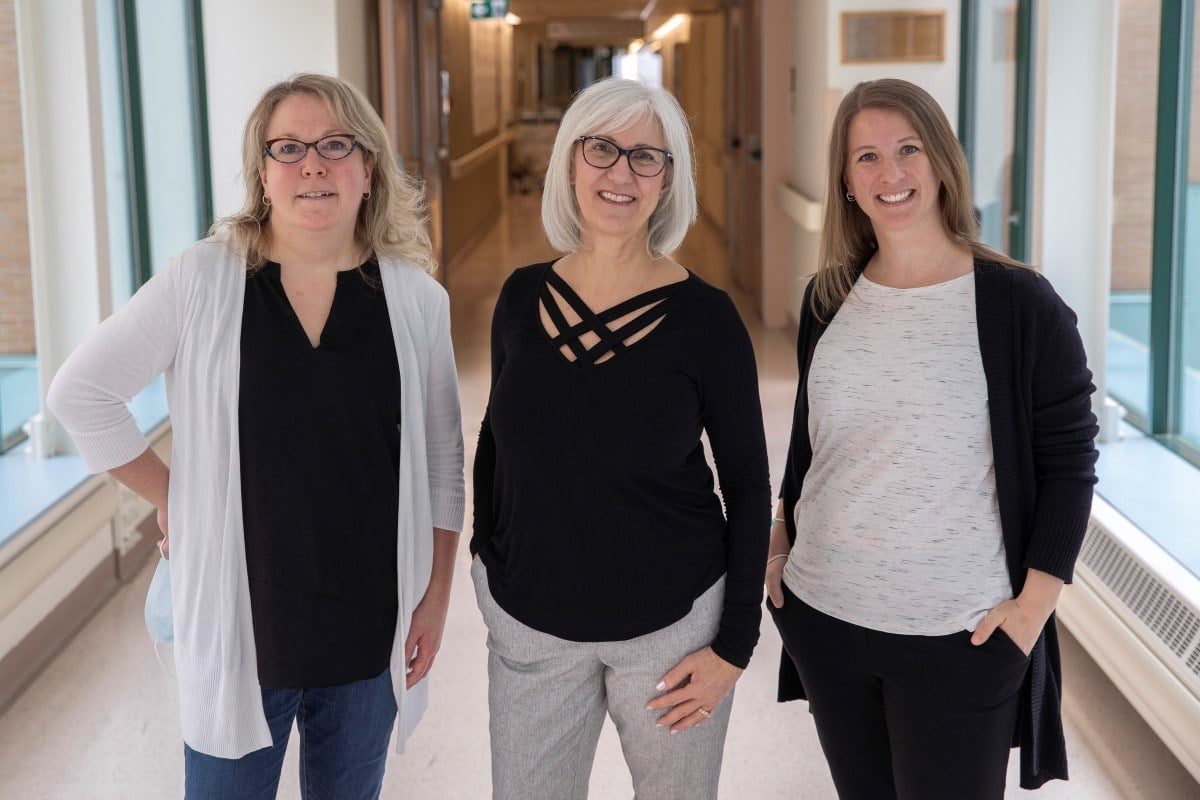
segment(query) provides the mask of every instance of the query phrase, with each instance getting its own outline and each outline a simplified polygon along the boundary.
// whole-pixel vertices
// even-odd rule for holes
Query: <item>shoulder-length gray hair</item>
[[[266,260],[264,253],[270,247],[267,226],[271,207],[265,203],[258,172],[263,162],[267,129],[274,111],[283,100],[297,94],[311,95],[323,101],[338,124],[345,132],[354,136],[367,164],[373,167],[369,197],[360,204],[355,232],[356,240],[377,255],[411,260],[429,273],[436,269],[421,186],[417,180],[400,169],[384,125],[366,97],[359,89],[341,79],[316,73],[298,73],[266,90],[255,106],[245,124],[242,151],[242,179],[245,190],[244,206],[238,213],[217,220],[209,233],[227,232],[236,251],[244,257],[249,268],[259,268]]]
[[[858,83],[841,101],[832,124],[829,141],[824,219],[817,270],[813,282],[810,306],[819,319],[827,320],[850,292],[858,272],[878,245],[870,220],[857,204],[847,198],[846,176],[849,128],[858,113],[867,109],[878,109],[900,114],[908,121],[922,143],[934,174],[941,182],[938,199],[945,230],[955,246],[969,248],[976,257],[1015,267],[1027,267],[979,241],[979,227],[972,202],[972,191],[967,160],[943,110],[929,93],[915,84],[899,79],[882,79]]]
[[[582,249],[582,226],[579,207],[571,181],[573,156],[579,137],[586,135],[613,134],[650,119],[659,125],[672,160],[666,170],[662,196],[649,221],[649,251],[656,258],[675,251],[681,244],[697,213],[691,133],[685,114],[675,97],[663,89],[654,89],[634,80],[609,78],[595,83],[577,95],[564,115],[557,134],[547,170],[542,202],[542,223],[551,245],[560,252],[574,252]]]

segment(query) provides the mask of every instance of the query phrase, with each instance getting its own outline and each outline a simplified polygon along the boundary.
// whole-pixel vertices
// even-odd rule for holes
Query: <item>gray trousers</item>
[[[733,693],[723,699],[706,722],[675,735],[655,721],[667,711],[648,711],[645,705],[659,693],[655,688],[662,676],[685,656],[710,644],[717,632],[724,599],[724,578],[698,598],[687,616],[662,630],[622,642],[573,642],[539,632],[519,622],[497,605],[489,590],[485,566],[476,558],[471,569],[480,610],[489,632],[489,706],[494,800],[582,800],[587,797],[590,773],[605,714],[612,716],[632,778],[636,800],[704,800],[717,797],[717,788]]]

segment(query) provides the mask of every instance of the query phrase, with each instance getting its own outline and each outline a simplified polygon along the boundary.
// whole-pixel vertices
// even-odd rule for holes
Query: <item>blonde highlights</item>
[[[216,220],[209,234],[226,233],[235,249],[252,269],[265,264],[269,243],[267,224],[271,206],[265,201],[259,175],[269,123],[277,107],[286,98],[300,94],[310,95],[322,101],[338,124],[346,133],[354,136],[366,164],[372,167],[369,195],[361,202],[355,228],[356,241],[376,255],[410,260],[429,273],[436,269],[422,189],[418,181],[400,169],[383,122],[361,90],[340,79],[316,73],[299,73],[268,88],[254,107],[244,126],[242,153],[242,179],[245,191],[244,207],[235,214]]]

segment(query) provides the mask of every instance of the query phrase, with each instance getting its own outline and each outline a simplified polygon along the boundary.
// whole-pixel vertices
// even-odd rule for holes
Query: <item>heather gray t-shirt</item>
[[[973,274],[939,284],[910,290],[885,287],[861,276],[816,346],[808,382],[809,432],[814,454],[794,513],[798,535],[783,575],[791,592],[823,613],[866,628],[900,634],[941,635],[974,628],[990,608],[1011,596],[997,502],[986,384],[979,350]]]

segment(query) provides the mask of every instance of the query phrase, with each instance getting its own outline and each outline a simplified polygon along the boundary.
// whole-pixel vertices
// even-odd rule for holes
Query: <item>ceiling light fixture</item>
[[[671,17],[651,34],[650,38],[656,40],[664,38],[681,26],[688,17],[686,14],[676,14]]]

